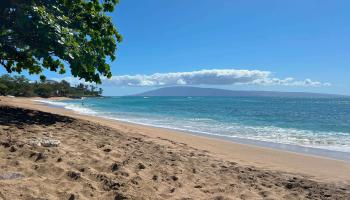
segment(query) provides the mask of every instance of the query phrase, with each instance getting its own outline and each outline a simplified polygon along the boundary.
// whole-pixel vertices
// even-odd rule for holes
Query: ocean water
[[[309,147],[340,152],[350,153],[350,98],[304,98],[250,97],[104,97],[100,98],[85,98],[82,106],[82,100],[50,101],[43,102],[73,110],[79,113],[147,125],[186,131],[202,135],[248,140],[304,147]]]

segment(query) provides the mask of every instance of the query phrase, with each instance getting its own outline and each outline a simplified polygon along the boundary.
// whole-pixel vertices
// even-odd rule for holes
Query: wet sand
[[[54,108],[23,98],[11,98],[1,97],[0,106],[0,199],[307,199],[350,199],[350,163],[336,160],[246,145],[167,130],[81,115],[59,108]],[[47,138],[61,141],[59,147],[48,147],[33,145],[32,140]]]

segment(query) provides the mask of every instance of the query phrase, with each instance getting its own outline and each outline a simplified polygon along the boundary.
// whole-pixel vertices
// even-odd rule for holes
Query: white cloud
[[[90,84],[86,82],[82,79],[81,80],[77,78],[71,77],[66,77],[64,78],[51,78],[50,80],[58,81],[58,82],[62,80],[64,80],[68,82],[72,85],[76,85],[81,83],[86,84]]]
[[[294,86],[310,87],[325,86],[330,86],[330,83],[323,83],[318,81],[314,81],[310,79],[300,80],[296,80],[292,77],[281,79],[273,76],[271,72],[268,71],[252,70],[218,69],[213,69],[209,70],[202,70],[187,72],[159,73],[148,75],[128,75],[114,76],[110,79],[102,79],[103,85],[116,86],[133,86],[137,87],[154,86],[163,86],[186,85],[227,85],[240,84],[263,85],[271,85]],[[72,83],[77,83],[77,79],[69,77],[69,78],[64,79]]]
[[[114,76],[108,80],[104,80],[104,84],[119,86],[159,86],[182,85],[226,85],[238,83],[249,83],[254,81],[254,80],[266,78],[270,75],[270,72],[265,71],[253,70],[232,70],[234,69],[218,70],[214,69],[212,70],[203,70],[188,72],[161,73],[157,73],[150,75],[132,75]]]
[[[262,79],[258,79],[253,81],[253,84],[262,85],[273,85],[292,86],[313,87],[324,86],[331,86],[331,84],[327,82],[323,83],[318,81],[314,81],[310,79],[300,80],[299,81],[292,78],[291,77],[283,79],[275,78],[267,77],[269,78]]]

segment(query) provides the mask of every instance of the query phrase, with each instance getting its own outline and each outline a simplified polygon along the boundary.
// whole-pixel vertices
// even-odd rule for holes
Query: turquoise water
[[[98,116],[130,122],[174,129],[183,130],[205,135],[212,135],[229,137],[276,143],[293,145],[345,152],[350,152],[350,98],[292,98],[260,97],[106,97],[102,98],[85,98],[82,106],[82,100],[74,100],[54,102],[46,101],[44,102],[71,109],[83,114]]]

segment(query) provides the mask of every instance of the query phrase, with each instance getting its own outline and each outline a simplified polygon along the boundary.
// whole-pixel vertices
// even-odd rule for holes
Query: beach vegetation
[[[43,81],[34,81],[36,82],[31,81],[22,75],[11,76],[7,74],[0,76],[0,95],[6,95],[26,97],[42,97],[46,98],[51,97],[90,97],[101,96],[103,91],[102,89],[97,87],[93,85],[87,85],[82,83],[72,86],[68,82],[64,80],[60,81],[47,80]]]

